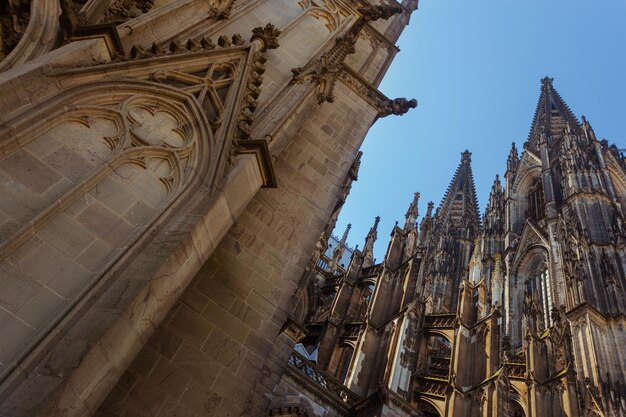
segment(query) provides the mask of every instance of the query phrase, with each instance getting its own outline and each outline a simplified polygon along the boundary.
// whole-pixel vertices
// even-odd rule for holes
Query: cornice
[[[368,82],[345,64],[342,64],[337,78],[344,83],[348,87],[356,93],[373,107],[375,108],[379,108],[381,102],[388,102],[389,98],[386,96],[370,83]]]
[[[254,155],[259,166],[263,182],[262,188],[277,188],[277,182],[273,166],[272,157],[266,140],[262,139],[258,140],[241,140],[236,143],[236,154],[250,154]]]
[[[612,315],[606,315],[602,313],[596,308],[592,305],[586,302],[585,302],[571,309],[565,313],[567,317],[570,321],[574,321],[582,316],[586,313],[590,314],[596,321],[601,321],[608,322],[612,321],[617,322],[619,321],[626,322],[626,317],[623,313]]]

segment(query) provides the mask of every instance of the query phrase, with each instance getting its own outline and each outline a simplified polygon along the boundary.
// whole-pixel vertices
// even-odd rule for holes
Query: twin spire
[[[541,142],[547,140],[549,137],[558,138],[567,132],[574,130],[580,130],[578,120],[553,86],[553,78],[545,77],[541,81],[541,92],[533,119],[527,142],[526,147],[531,149],[537,151]]]
[[[546,77],[541,80],[541,92],[533,120],[528,140],[524,147],[537,150],[540,143],[549,137],[556,138],[573,130],[583,130],[572,112],[553,86],[553,78]],[[456,224],[464,224],[473,226],[474,230],[478,230],[480,226],[479,210],[471,163],[471,152],[465,150],[461,155],[461,160],[437,211],[436,216],[439,221],[450,221]],[[377,236],[377,229],[380,219],[378,215],[366,238],[363,253],[366,259],[373,263],[373,246]],[[416,192],[405,216],[404,231],[415,225],[418,215],[418,204],[420,193]],[[507,171],[515,171],[519,162],[518,150],[513,142],[507,163]],[[497,176],[492,188],[492,193],[501,190],[500,180]],[[433,205],[429,203],[428,212],[426,217],[431,218]],[[343,236],[344,247],[350,226],[349,224]]]
[[[404,231],[408,231],[410,227],[414,226],[415,223],[419,214],[418,209],[418,203],[420,195],[420,192],[415,192],[413,200],[409,206],[405,218]]]
[[[461,161],[442,200],[438,213],[438,219],[451,221],[454,223],[458,223],[467,218],[477,229],[480,223],[479,216],[478,204],[471,165],[471,153],[467,150],[461,153]]]
[[[374,259],[374,243],[377,238],[377,228],[380,221],[380,216],[376,216],[374,224],[371,228],[365,240],[365,244],[363,250],[364,259],[363,266],[366,267],[373,265]]]

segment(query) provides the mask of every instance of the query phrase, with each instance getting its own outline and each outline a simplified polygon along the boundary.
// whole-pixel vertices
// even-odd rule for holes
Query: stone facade
[[[388,98],[376,89],[398,50],[394,45],[417,5],[417,0],[279,0],[9,0],[0,7],[0,252],[0,416],[210,416],[267,415],[296,339],[297,328],[289,325],[299,283],[328,218],[335,218],[358,169],[358,150],[370,126],[380,117],[401,115],[418,104],[413,100]]]
[[[466,150],[438,209],[433,213],[432,201],[418,226],[417,193],[406,214],[404,225],[395,225],[382,263],[373,261],[373,246],[377,236],[378,217],[367,236],[363,249],[345,250],[349,227],[340,239],[323,234],[298,290],[294,317],[301,330],[283,380],[274,390],[273,415],[297,407],[306,416],[468,416],[501,417],[587,416],[622,417],[626,415],[626,304],[626,160],[616,147],[596,138],[590,123],[584,118],[579,122],[553,87],[552,79],[545,78],[528,140],[520,156],[514,144],[506,162],[504,184],[496,177],[481,221],[471,170],[471,154]]]

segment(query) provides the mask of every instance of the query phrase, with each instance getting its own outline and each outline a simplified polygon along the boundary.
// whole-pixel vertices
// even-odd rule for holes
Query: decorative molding
[[[10,54],[13,49],[17,46],[21,38],[25,34],[30,20],[31,6],[29,1],[25,0],[7,1],[7,3],[0,12],[0,61]]]
[[[287,318],[280,330],[280,332],[285,334],[296,343],[300,341],[304,337],[306,336],[306,329],[296,322],[290,318]],[[251,142],[250,140],[245,142]]]
[[[390,99],[386,96],[370,83],[365,80],[345,64],[343,64],[337,78],[366,101],[373,107],[377,108],[381,102],[385,102]]]
[[[357,9],[361,16],[348,30],[346,34],[337,38],[332,48],[313,60],[303,67],[292,68],[293,77],[291,82],[299,84],[306,82],[310,82],[318,86],[318,103],[329,102],[334,102],[333,89],[347,55],[355,53],[355,45],[363,28],[369,22],[381,19],[386,19],[396,14],[401,13],[403,9],[398,6],[371,6],[361,7]]]
[[[257,27],[252,30],[253,34],[250,41],[257,44],[258,49],[253,56],[248,77],[248,81],[244,95],[244,101],[239,114],[235,139],[239,141],[249,139],[251,134],[252,124],[255,119],[253,114],[258,105],[257,100],[260,94],[260,87],[263,81],[263,75],[265,71],[265,64],[267,60],[265,53],[268,49],[275,49],[279,47],[278,38],[281,32],[273,25],[270,22],[263,27]]]
[[[379,107],[378,116],[382,118],[391,115],[401,116],[407,113],[411,109],[417,107],[417,100],[413,99],[409,100],[405,98],[397,98],[395,99],[391,99],[379,103]]]
[[[264,188],[277,188],[277,182],[273,166],[272,157],[266,140],[262,139],[258,140],[247,140],[237,142],[235,153],[238,154],[253,154],[256,158],[261,171]],[[294,323],[288,328],[283,328],[281,331],[285,333],[295,341],[297,342],[301,337],[300,332],[304,332],[303,328],[297,329],[293,329],[292,326],[299,326]],[[300,336],[298,339],[294,338]]]
[[[119,59],[125,56],[125,51],[115,25],[112,23],[102,23],[104,24],[99,24],[87,26],[78,26],[74,28],[72,36],[69,37],[69,41],[76,41],[90,39],[102,38],[112,59]]]
[[[154,0],[115,0],[113,4],[106,10],[101,18],[100,17],[99,23],[113,23],[122,21],[124,22],[140,16],[150,11],[154,4]]]
[[[0,45],[3,49],[0,53],[0,72],[4,71],[35,58],[53,49],[56,42],[59,28],[59,18],[60,8],[58,0],[10,0],[7,5],[9,9],[7,13],[0,15]],[[24,14],[28,13],[28,21]],[[24,8],[27,4],[28,12]],[[4,5],[8,1],[3,1]]]

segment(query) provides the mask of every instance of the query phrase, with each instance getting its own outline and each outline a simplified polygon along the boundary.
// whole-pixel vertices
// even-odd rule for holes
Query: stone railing
[[[298,353],[293,351],[288,363],[292,371],[298,376],[303,376],[310,382],[314,383],[314,385],[323,389],[327,395],[334,397],[349,406],[351,406],[362,399],[346,387],[337,380],[320,369],[314,364]]]
[[[383,266],[382,262],[381,264],[378,264],[365,268],[362,269],[361,274],[362,277],[366,277],[378,275],[382,270]]]
[[[426,315],[425,320],[424,327],[431,328],[454,328],[456,320],[456,313],[451,313],[449,314],[444,314]]]
[[[524,363],[510,362],[505,362],[506,369],[508,370],[508,375],[512,377],[523,378],[525,378],[526,374],[526,364]]]
[[[449,384],[447,378],[438,378],[423,376],[417,376],[415,379],[415,391],[420,394],[424,395],[430,395],[440,397],[446,397],[446,392],[448,388]]]
[[[348,324],[344,324],[344,332],[342,335],[343,338],[357,338],[359,335],[363,326],[362,323],[346,323]]]

